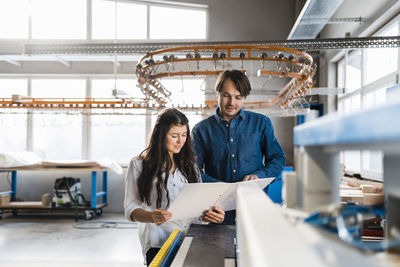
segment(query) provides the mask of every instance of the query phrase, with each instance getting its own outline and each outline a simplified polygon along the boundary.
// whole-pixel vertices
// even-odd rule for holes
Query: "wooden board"
[[[24,201],[20,202],[11,202],[7,205],[6,205],[2,207],[11,208],[22,208],[39,207],[46,207],[44,206],[43,206],[41,201]]]
[[[11,195],[5,195],[1,196],[0,200],[0,207],[9,208],[23,208],[42,207],[50,207],[51,203],[50,198],[50,193],[46,193],[42,195],[41,200],[42,201],[16,201],[10,202]]]
[[[340,197],[342,201],[347,201],[356,202],[361,205],[376,205],[384,203],[385,195],[380,193],[365,193],[364,194],[362,190],[340,190]]]

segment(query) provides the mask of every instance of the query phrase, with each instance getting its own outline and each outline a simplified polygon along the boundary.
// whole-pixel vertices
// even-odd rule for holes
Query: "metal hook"
[[[181,74],[181,92],[184,92],[184,86],[183,77]]]
[[[193,57],[193,55],[189,53],[185,55],[187,56],[186,57],[188,66],[188,70],[191,71],[191,60]]]
[[[166,55],[164,55],[163,58],[164,62],[167,72],[169,71],[169,57]]]
[[[170,65],[172,66],[172,70],[176,70],[175,69],[173,62],[176,58],[175,57],[174,55],[170,55],[169,57]]]
[[[261,66],[263,70],[264,68],[264,61],[267,57],[267,53],[263,52],[263,54],[262,52],[260,56],[258,56],[262,59],[261,62]]]
[[[243,69],[243,60],[245,57],[245,53],[241,52],[240,52],[239,56],[241,60],[241,69]]]
[[[212,56],[214,60],[214,69],[216,69],[216,62],[218,58],[218,55],[215,51],[212,55]]]
[[[221,53],[220,56],[220,57],[222,60],[222,69],[226,68],[224,66],[224,59],[226,58],[226,54],[225,53]]]
[[[261,91],[263,91],[264,87],[269,81],[269,80],[273,78],[272,77],[270,74],[262,85],[261,87]]]
[[[201,55],[199,53],[195,53],[195,58],[197,61],[197,69],[199,69],[199,61],[201,57]]]
[[[206,82],[207,76],[206,77],[203,81],[200,86],[200,91],[205,91],[205,87],[203,90],[202,87],[205,83]]]

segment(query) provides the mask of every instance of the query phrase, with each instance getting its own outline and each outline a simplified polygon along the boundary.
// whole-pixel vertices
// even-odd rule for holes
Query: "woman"
[[[191,223],[196,222],[200,223],[200,219],[193,219],[169,221],[172,215],[167,209],[183,187],[185,183],[193,183],[202,182],[194,159],[187,116],[173,107],[160,113],[152,133],[148,147],[137,157],[131,160],[127,173],[125,187],[125,198],[124,205],[126,217],[132,221],[140,222],[139,237],[148,266],[159,249],[174,229],[180,229],[185,235]],[[201,220],[215,223],[221,223],[224,219],[224,212],[218,207],[214,207],[214,209],[207,211]]]

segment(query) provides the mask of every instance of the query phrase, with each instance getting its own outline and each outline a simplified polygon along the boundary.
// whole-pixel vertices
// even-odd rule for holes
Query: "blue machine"
[[[271,199],[274,203],[281,204],[282,202],[282,174],[278,177],[270,184],[264,189],[264,191]],[[283,171],[293,171],[293,167],[285,166]]]

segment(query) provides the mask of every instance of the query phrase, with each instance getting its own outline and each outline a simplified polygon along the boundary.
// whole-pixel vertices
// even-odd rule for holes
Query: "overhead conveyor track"
[[[62,103],[58,101],[31,99],[24,99],[24,103],[12,101],[12,99],[3,99],[0,107],[6,112],[11,108],[15,111],[22,109],[70,110],[105,109],[118,113],[129,110],[141,108],[148,109],[163,109],[171,100],[171,91],[162,84],[161,78],[192,76],[210,77],[218,75],[228,66],[229,62],[239,64],[236,68],[240,69],[252,77],[282,79],[286,85],[278,92],[274,98],[266,101],[248,103],[248,109],[262,109],[274,107],[279,107],[284,110],[296,110],[295,114],[302,111],[298,108],[307,104],[303,97],[314,84],[313,77],[317,69],[309,53],[332,49],[385,48],[400,47],[400,35],[391,37],[372,37],[319,39],[268,41],[228,42],[179,42],[157,43],[122,43],[30,44],[25,45],[25,55],[38,56],[44,55],[71,56],[99,56],[110,55],[121,56],[125,55],[139,57],[135,72],[138,78],[138,86],[147,98],[143,99],[114,99],[107,102],[90,99],[81,99],[76,103]],[[215,107],[215,101],[207,101],[204,105],[179,107],[189,110],[198,111],[210,110]],[[259,62],[260,65],[244,66],[243,61]]]
[[[101,43],[63,44],[25,44],[25,54],[30,55],[50,55],[54,54],[61,55],[99,55],[108,54],[129,55],[138,54],[140,55],[157,50],[181,46],[217,45],[251,45],[274,46],[279,46],[298,50],[315,51],[335,49],[379,48],[389,48],[400,47],[400,36],[393,36],[389,37],[368,37],[346,38],[324,39],[285,40],[277,41],[257,41],[235,42],[179,42],[157,43]]]

